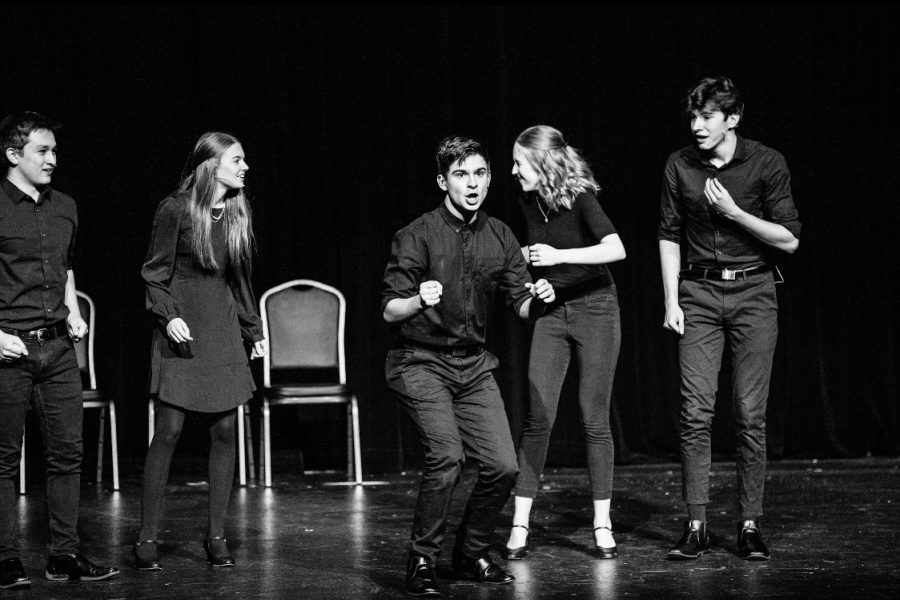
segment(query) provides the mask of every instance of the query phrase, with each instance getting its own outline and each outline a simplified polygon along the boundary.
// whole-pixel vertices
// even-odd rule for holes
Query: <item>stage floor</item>
[[[900,589],[900,459],[784,461],[770,463],[762,531],[773,557],[767,562],[745,562],[736,556],[734,464],[714,462],[709,519],[714,551],[695,561],[668,562],[664,554],[680,533],[684,511],[680,499],[680,475],[677,464],[618,466],[615,473],[612,517],[620,554],[616,561],[592,558],[591,511],[584,469],[548,470],[532,516],[531,550],[526,560],[507,563],[516,580],[513,585],[496,587],[456,579],[448,563],[455,528],[462,513],[463,497],[471,488],[472,474],[469,470],[457,490],[437,574],[446,598],[510,599],[581,598],[715,599],[730,598],[895,598]],[[46,525],[39,485],[19,499],[22,558],[33,585],[27,591],[0,591],[0,596],[31,599],[158,598],[168,600],[226,598],[300,599],[404,598],[405,547],[415,500],[417,473],[366,476],[385,483],[354,488],[337,484],[340,475],[276,475],[274,488],[236,486],[226,531],[238,566],[227,570],[208,569],[201,543],[206,522],[206,483],[196,477],[174,476],[169,491],[161,550],[164,571],[147,573],[132,569],[131,547],[140,516],[139,481],[126,479],[119,493],[87,485],[82,494],[80,529],[84,554],[103,564],[117,564],[122,572],[117,579],[91,583],[57,583],[44,580]],[[513,510],[509,500],[495,538],[497,550],[504,544]]]

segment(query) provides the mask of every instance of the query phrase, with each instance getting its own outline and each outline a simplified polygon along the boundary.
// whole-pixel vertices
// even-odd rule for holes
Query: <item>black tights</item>
[[[146,456],[143,477],[141,527],[137,541],[156,540],[161,516],[172,457],[181,433],[186,413],[184,409],[160,402],[157,409],[154,435]],[[209,421],[210,447],[208,466],[209,490],[209,514],[208,533],[209,537],[224,536],[224,526],[234,476],[236,414],[234,410],[220,413],[197,413]]]

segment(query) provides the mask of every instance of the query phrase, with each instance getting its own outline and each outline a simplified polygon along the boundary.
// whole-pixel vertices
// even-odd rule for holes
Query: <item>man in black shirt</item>
[[[18,548],[14,482],[19,466],[25,418],[29,402],[37,416],[44,441],[46,470],[46,499],[50,530],[49,555],[45,576],[51,580],[100,580],[119,574],[117,568],[96,566],[79,553],[77,527],[82,451],[82,385],[73,343],[85,335],[88,327],[79,312],[72,263],[78,216],[73,199],[49,187],[56,164],[55,124],[37,113],[25,112],[6,117],[0,125],[0,142],[8,171],[0,186],[0,588],[28,587],[30,583],[22,565]]]
[[[664,327],[679,334],[682,400],[680,430],[683,495],[689,513],[681,537],[668,554],[669,559],[695,559],[710,549],[705,510],[709,499],[710,438],[720,365],[726,340],[731,351],[738,485],[741,519],[738,524],[738,554],[744,559],[767,560],[770,555],[759,531],[766,466],[766,411],[772,363],[778,332],[774,256],[777,251],[793,253],[799,245],[800,224],[791,193],[789,172],[782,154],[757,142],[739,137],[735,131],[744,110],[740,93],[728,77],[705,78],[689,91],[684,103],[696,143],[671,154],[666,164],[662,189],[661,216],[658,235],[665,304]],[[682,244],[687,265],[682,269]]]
[[[414,422],[426,455],[411,535],[406,580],[407,594],[418,596],[440,596],[432,569],[440,552],[451,497],[467,456],[478,464],[478,477],[457,534],[452,563],[455,569],[483,583],[508,584],[514,579],[492,560],[487,552],[499,513],[506,502],[519,470],[502,399],[492,372],[498,365],[497,358],[483,347],[496,289],[503,293],[507,305],[523,318],[555,298],[553,288],[545,279],[532,284],[519,244],[507,226],[480,211],[491,179],[487,152],[478,141],[461,137],[447,137],[437,146],[438,186],[447,193],[441,205],[397,232],[392,243],[392,255],[384,273],[383,316],[391,325],[399,343],[386,356],[386,382]],[[540,300],[532,310],[532,299]]]

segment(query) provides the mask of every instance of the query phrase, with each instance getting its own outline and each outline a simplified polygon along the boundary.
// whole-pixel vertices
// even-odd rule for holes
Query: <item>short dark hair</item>
[[[744,108],[743,98],[740,91],[730,78],[722,76],[704,78],[697,84],[689,90],[683,102],[683,110],[688,115],[692,115],[694,111],[700,111],[707,107],[715,110],[719,110],[727,116],[735,114],[742,116]]]
[[[446,137],[439,143],[436,149],[436,160],[439,174],[446,176],[451,166],[458,161],[463,161],[473,155],[479,155],[483,157],[490,171],[490,160],[485,146],[479,141],[473,138],[465,136],[456,135]]]
[[[39,113],[28,111],[24,111],[7,116],[0,124],[0,147],[5,161],[9,164],[6,155],[6,150],[11,147],[20,152],[28,142],[28,138],[32,131],[39,130],[47,130],[53,132],[61,128],[60,124]]]

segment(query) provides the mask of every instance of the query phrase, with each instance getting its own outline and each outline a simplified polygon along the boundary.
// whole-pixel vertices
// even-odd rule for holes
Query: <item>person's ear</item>
[[[441,190],[446,191],[447,191],[447,183],[445,178],[443,174],[438,174],[437,177],[437,183]]]
[[[733,113],[727,117],[727,122],[729,129],[733,129],[737,127],[741,118],[741,114]]]
[[[19,162],[20,155],[18,150],[12,147],[8,147],[5,151],[6,159],[14,166],[18,166]]]

